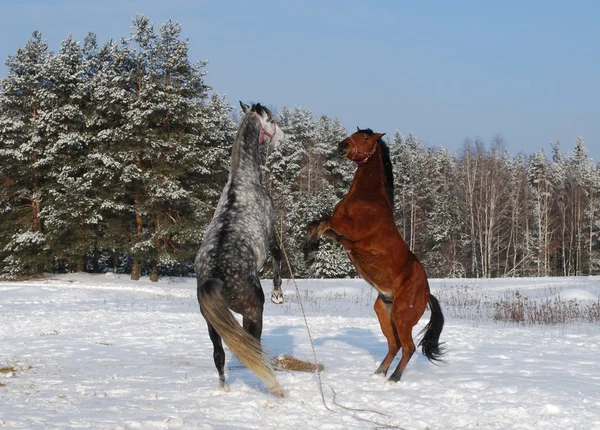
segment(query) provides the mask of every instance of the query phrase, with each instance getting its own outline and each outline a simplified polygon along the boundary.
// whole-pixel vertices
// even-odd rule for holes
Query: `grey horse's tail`
[[[198,297],[202,314],[210,325],[212,325],[230,349],[244,365],[259,377],[273,394],[283,396],[283,391],[276,378],[272,367],[266,359],[261,346],[260,341],[244,330],[230,311],[222,295],[222,282],[217,279],[211,279],[198,286]]]

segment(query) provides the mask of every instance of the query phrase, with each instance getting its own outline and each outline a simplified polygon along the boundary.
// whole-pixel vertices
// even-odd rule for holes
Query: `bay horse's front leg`
[[[329,217],[325,217],[320,220],[315,220],[308,225],[307,230],[307,235],[303,247],[305,264],[310,267],[314,261],[316,255],[318,251],[321,231],[322,231],[321,224],[327,223]]]
[[[282,292],[281,283],[282,285],[281,276],[281,267],[282,253],[279,245],[277,240],[276,233],[274,233],[270,244],[270,250],[272,258],[273,266],[273,289],[271,295],[271,301],[276,304],[282,304],[284,301],[284,297]]]
[[[319,248],[320,238],[322,236],[328,237],[337,242],[340,242],[342,238],[336,231],[334,231],[330,224],[330,217],[326,216],[320,220],[316,220],[310,223],[307,230],[307,236],[304,245],[304,256],[305,262],[309,267],[313,262]]]

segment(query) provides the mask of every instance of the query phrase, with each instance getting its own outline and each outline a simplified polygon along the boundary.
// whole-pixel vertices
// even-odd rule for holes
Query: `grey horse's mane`
[[[244,115],[237,134],[233,145],[232,152],[231,166],[230,168],[231,174],[235,173],[238,167],[241,147],[248,129],[250,121],[252,117],[251,112],[255,112],[262,117],[263,113],[267,115],[269,121],[273,119],[271,111],[267,107],[263,106],[259,103],[256,104],[253,104],[251,108],[248,113]]]

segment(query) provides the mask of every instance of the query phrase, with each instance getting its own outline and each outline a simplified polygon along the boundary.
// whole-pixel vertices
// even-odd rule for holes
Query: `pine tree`
[[[527,158],[523,153],[519,153],[514,159],[507,159],[509,180],[509,206],[510,214],[505,222],[510,223],[508,241],[502,244],[505,249],[504,266],[504,272],[499,272],[497,276],[531,276],[532,271],[531,260],[531,220],[530,211],[532,195],[528,182],[528,169]]]
[[[0,238],[0,244],[6,256],[3,262],[4,271],[12,275],[42,272],[49,261],[49,250],[40,215],[43,206],[42,197],[42,188],[46,179],[43,166],[39,164],[46,154],[46,146],[38,131],[39,117],[39,108],[42,101],[43,90],[46,84],[41,73],[46,63],[53,56],[40,32],[36,30],[23,48],[19,48],[16,54],[9,56],[6,62],[8,69],[8,78],[3,80],[1,85],[3,89],[0,103],[2,115],[0,122],[0,137],[2,144],[0,151],[0,163],[1,193],[4,201],[4,208]]]
[[[422,262],[427,269],[428,275],[432,277],[461,277],[465,275],[465,269],[461,260],[460,243],[461,224],[459,216],[455,186],[457,182],[457,171],[455,159],[448,151],[440,149],[432,154],[432,159],[428,169],[431,177],[432,193],[432,200],[427,215],[428,233],[427,231],[428,246]]]
[[[93,271],[112,269],[114,273],[118,272],[123,259],[127,252],[135,231],[135,214],[130,195],[131,182],[137,171],[132,165],[126,130],[127,119],[126,114],[133,95],[136,91],[132,77],[133,64],[129,49],[125,41],[118,43],[110,41],[98,48],[95,35],[89,34],[84,44],[84,70],[87,102],[86,115],[87,129],[90,142],[88,149],[88,173],[93,183],[96,207],[101,219],[95,232],[91,267]],[[99,258],[106,260],[104,264],[100,266]]]
[[[589,227],[588,245],[589,259],[589,264],[587,270],[587,274],[591,275],[597,273],[600,268],[600,163],[590,167],[589,193],[589,208],[587,214],[587,220]]]
[[[353,163],[338,154],[337,150],[339,142],[346,138],[348,133],[336,117],[333,121],[323,114],[317,125],[317,142],[312,150],[321,168],[321,184],[316,195],[309,200],[308,204],[307,219],[318,219],[325,215],[332,214],[335,206],[349,190],[356,168]],[[340,245],[328,240],[323,240],[309,272],[310,277],[327,278],[338,278],[356,275],[354,267],[350,261],[344,248]]]
[[[336,153],[338,143],[346,136],[346,132],[338,121],[323,117],[317,121],[309,109],[297,107],[290,109],[284,106],[279,119],[279,124],[285,132],[285,141],[268,153],[265,179],[274,201],[279,221],[278,226],[295,276],[341,277],[353,274],[353,268],[341,247],[326,240],[322,241],[321,247],[314,264],[309,268],[304,266],[302,249],[306,233],[306,228],[309,221],[332,213],[334,206],[347,191],[344,187],[348,182],[348,170],[340,166],[345,160],[340,160]]]
[[[189,260],[190,239],[197,242],[202,226],[194,227],[191,217],[198,212],[198,201],[191,198],[189,173],[199,170],[192,164],[200,162],[196,157],[203,152],[202,144],[203,122],[207,117],[202,105],[207,96],[208,88],[203,81],[205,63],[191,64],[188,58],[188,42],[180,40],[181,25],[169,20],[162,25],[157,33],[147,17],[139,14],[135,19],[128,52],[132,69],[132,86],[124,117],[125,121],[120,130],[126,145],[120,152],[120,161],[124,166],[121,178],[126,185],[127,200],[134,205],[135,217],[135,228],[128,251],[133,255],[132,279],[139,279],[143,263],[149,263],[151,270],[151,280],[157,280],[160,264],[172,266],[185,254]],[[223,136],[220,143],[232,138]]]
[[[157,182],[161,189],[156,189],[154,194],[160,197],[156,200],[155,219],[159,219],[161,230],[156,230],[154,239],[159,241],[159,262],[161,270],[168,270],[188,274],[193,272],[193,261],[204,232],[214,211],[220,191],[224,185],[228,174],[228,162],[227,148],[231,148],[237,130],[229,115],[232,108],[223,97],[214,92],[206,103],[195,102],[182,116],[189,124],[171,124],[173,147],[169,163],[165,162]],[[167,181],[170,185],[171,189],[161,197],[162,188]]]
[[[39,164],[44,167],[48,178],[42,190],[45,203],[40,215],[45,227],[47,239],[52,248],[53,264],[58,265],[60,270],[83,271],[92,241],[94,229],[99,220],[94,199],[94,193],[89,172],[87,157],[89,140],[87,135],[84,108],[83,53],[79,44],[69,37],[63,42],[59,53],[46,62],[41,72],[45,83],[40,101],[38,131],[46,146],[46,151]]]
[[[428,166],[431,155],[418,138],[412,133],[406,138],[397,131],[394,136],[393,142],[390,146],[390,157],[392,162],[394,175],[395,211],[400,231],[410,249],[421,258],[425,258],[426,246],[427,208],[433,198],[430,192],[432,188],[431,179],[428,175]]]
[[[574,255],[574,270],[576,275],[582,275],[585,269],[589,267],[589,261],[588,246],[586,246],[586,241],[593,240],[593,226],[590,232],[591,223],[587,219],[587,230],[586,227],[586,218],[590,210],[592,189],[592,165],[588,157],[588,152],[583,139],[580,135],[576,141],[573,152],[570,158],[570,172],[568,184],[569,184],[571,201],[571,219],[572,243],[573,248],[571,254]]]
[[[156,32],[148,18],[139,14],[134,20],[132,33],[129,41],[131,45],[129,53],[131,57],[133,93],[129,95],[129,101],[125,113],[125,122],[121,130],[124,136],[125,147],[120,151],[125,166],[122,178],[128,185],[128,199],[133,201],[135,216],[135,232],[131,239],[129,251],[133,256],[133,264],[131,270],[131,280],[138,280],[141,275],[143,263],[147,256],[156,251],[147,225],[153,221],[146,209],[145,200],[147,196],[144,189],[145,182],[150,179],[148,170],[161,143],[153,141],[161,120],[161,109],[159,95],[158,81],[155,75],[156,59]]]
[[[193,130],[198,137],[190,149],[183,154],[183,162],[187,169],[188,173],[183,179],[187,189],[191,190],[193,202],[195,208],[194,219],[197,224],[197,229],[202,233],[210,221],[219,198],[221,191],[227,180],[232,147],[237,131],[237,126],[231,116],[233,108],[224,97],[214,91],[207,102],[200,105],[198,110],[195,114]],[[199,244],[201,237],[192,238]]]
[[[353,179],[357,167],[351,162],[338,154],[337,149],[339,142],[346,138],[349,134],[338,118],[331,119],[326,116],[322,116],[318,124],[318,129],[319,143],[319,151],[324,155],[326,160],[324,165],[326,170],[330,173],[329,180],[339,200],[343,197],[349,189]]]
[[[552,233],[550,213],[551,207],[551,201],[553,193],[550,168],[543,150],[533,153],[530,159],[528,166],[528,181],[533,193],[533,214],[535,230],[532,238],[534,241],[533,247],[536,253],[534,260],[537,266],[537,276],[548,276],[550,273],[550,244]]]

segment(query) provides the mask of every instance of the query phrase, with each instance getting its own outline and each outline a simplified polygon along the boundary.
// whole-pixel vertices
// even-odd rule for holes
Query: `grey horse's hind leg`
[[[217,332],[212,325],[210,325],[207,320],[208,329],[210,338],[213,344],[214,351],[213,354],[214,361],[219,375],[219,387],[224,391],[229,392],[230,390],[226,382],[225,377],[224,370],[225,358],[225,354],[222,343],[222,338]]]
[[[282,292],[281,283],[282,285],[281,276],[281,267],[282,253],[280,248],[277,242],[276,234],[274,234],[271,240],[270,247],[270,251],[272,256],[273,266],[273,289],[271,295],[271,301],[276,304],[282,304],[284,301],[284,297]]]

